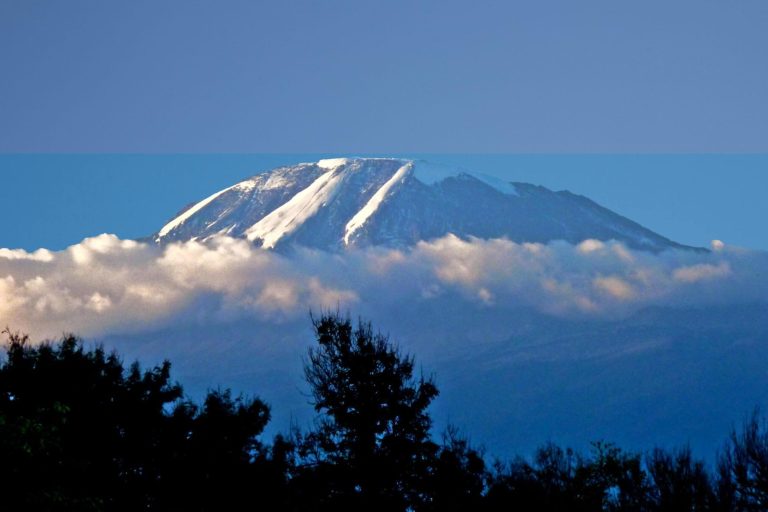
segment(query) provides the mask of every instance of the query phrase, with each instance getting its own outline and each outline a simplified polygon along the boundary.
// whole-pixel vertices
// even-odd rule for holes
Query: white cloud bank
[[[0,323],[39,336],[55,336],[66,331],[88,336],[147,329],[174,319],[217,321],[251,316],[269,323],[306,319],[307,311],[336,306],[355,311],[361,306],[403,309],[416,302],[421,308],[447,300],[503,312],[525,306],[556,316],[618,317],[652,305],[700,305],[760,301],[768,301],[768,253],[733,248],[718,242],[710,254],[674,250],[656,254],[630,250],[620,243],[588,240],[574,246],[563,242],[545,244],[515,243],[504,239],[467,241],[451,236],[420,244],[408,251],[374,248],[337,254],[301,249],[288,256],[255,248],[244,240],[222,237],[205,244],[192,241],[160,247],[103,234],[57,252],[0,249]]]

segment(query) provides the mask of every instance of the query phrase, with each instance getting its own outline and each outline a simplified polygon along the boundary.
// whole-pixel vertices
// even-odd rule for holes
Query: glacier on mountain
[[[246,238],[264,249],[280,249],[299,246],[336,251],[368,246],[407,247],[450,234],[463,238],[507,238],[513,241],[546,243],[557,239],[576,244],[587,239],[620,241],[633,248],[657,252],[671,248],[690,248],[676,243],[581,196],[565,191],[555,192],[540,186],[523,183],[509,183],[497,178],[462,169],[422,161],[391,158],[335,158],[273,169],[222,190],[191,206],[161,228],[152,239],[161,244],[177,241],[202,240],[221,234]]]

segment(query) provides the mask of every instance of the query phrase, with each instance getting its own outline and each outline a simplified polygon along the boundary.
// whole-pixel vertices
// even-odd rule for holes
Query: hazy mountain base
[[[472,435],[475,442],[485,445],[490,453],[504,457],[527,453],[548,440],[582,449],[595,439],[613,440],[626,449],[644,450],[655,445],[669,447],[689,443],[698,456],[711,458],[723,442],[723,433],[742,421],[753,408],[768,402],[768,381],[765,363],[768,358],[768,304],[690,309],[656,308],[643,310],[624,320],[563,320],[520,308],[503,317],[479,306],[470,312],[447,300],[412,309],[410,313],[362,310],[360,314],[390,329],[391,336],[407,351],[418,354],[425,373],[434,373],[441,393],[432,410],[439,430],[449,421]],[[313,341],[307,319],[277,323],[243,320],[219,323],[201,319],[197,325],[189,322],[148,333],[105,337],[101,339],[129,359],[135,357],[149,364],[169,357],[174,363],[174,373],[192,396],[199,396],[211,385],[231,386],[234,390],[261,396],[266,402],[275,404],[272,431],[286,430],[291,423],[305,426],[313,417],[301,371],[303,354]],[[466,332],[466,315],[472,315],[473,326],[484,325],[483,331]]]

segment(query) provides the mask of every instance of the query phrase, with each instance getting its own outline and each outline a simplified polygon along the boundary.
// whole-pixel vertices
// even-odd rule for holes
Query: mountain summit
[[[160,229],[152,238],[156,243],[204,239],[216,235],[244,237],[261,247],[270,249],[296,245],[331,250],[377,245],[403,247],[451,233],[460,237],[496,238],[505,237],[517,242],[547,242],[558,239],[577,244],[585,239],[618,240],[634,248],[657,252],[669,248],[690,248],[674,242],[581,196],[565,191],[555,192],[540,186],[503,180],[457,168],[452,168],[421,161],[386,158],[336,158],[278,168],[257,175],[218,192],[190,206]]]

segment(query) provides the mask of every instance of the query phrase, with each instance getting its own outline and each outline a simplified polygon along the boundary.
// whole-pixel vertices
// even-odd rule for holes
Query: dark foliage
[[[87,350],[79,339],[68,335],[58,342],[32,345],[25,336],[10,333],[5,359],[0,366],[0,496],[3,510],[59,511],[208,510],[525,511],[750,512],[768,510],[768,424],[755,412],[738,431],[732,432],[713,473],[686,448],[673,451],[656,449],[644,455],[626,452],[611,444],[597,441],[587,456],[552,444],[540,448],[531,459],[520,458],[488,467],[483,453],[450,427],[440,443],[432,439],[428,407],[439,392],[432,379],[414,376],[414,360],[363,321],[355,325],[333,313],[313,320],[317,342],[305,363],[305,374],[318,418],[315,428],[265,443],[259,438],[269,420],[269,407],[259,400],[233,396],[228,390],[209,391],[201,405],[184,398],[181,387],[171,381],[169,362],[144,371],[135,363],[126,369],[119,357],[98,347]]]
[[[270,471],[273,462],[257,439],[269,418],[269,408],[259,400],[232,399],[228,391],[208,393],[202,408],[182,399],[182,387],[170,381],[170,363],[142,372],[137,363],[126,369],[116,353],[107,354],[100,346],[88,351],[76,337],[66,336],[60,342],[31,346],[26,337],[10,333],[6,359],[0,368],[0,480],[3,508],[9,510],[217,510],[223,501],[230,511],[258,476],[274,482],[268,489],[279,491],[284,473],[281,467]]]
[[[439,392],[431,379],[414,378],[414,358],[404,355],[381,334],[374,334],[370,325],[361,322],[354,329],[350,320],[330,313],[313,320],[318,346],[310,350],[305,369],[305,376],[310,386],[315,410],[322,414],[316,429],[302,438],[301,446],[305,459],[300,478],[313,482],[313,492],[307,496],[308,502],[330,509],[353,508],[364,510],[403,510],[425,503],[431,466],[438,448],[430,439],[431,421],[426,409]]]
[[[740,432],[733,431],[720,458],[718,471],[720,478],[718,488],[721,499],[720,506],[722,510],[757,511],[768,511],[768,422],[760,419],[757,409],[744,424]]]
[[[615,510],[631,511],[648,510],[649,488],[645,473],[642,469],[640,456],[623,452],[613,445],[599,442],[594,444],[591,457],[585,458],[569,450],[550,444],[538,450],[531,464],[520,458],[508,467],[499,464],[490,486],[486,501],[490,510],[503,510],[510,506],[525,510],[555,511],[560,510],[586,511]]]
[[[429,499],[423,509],[433,511],[453,511],[478,510],[482,505],[484,491],[489,475],[481,452],[471,446],[467,438],[461,436],[455,428],[449,427],[443,436],[443,440],[433,464],[433,468],[428,495]]]
[[[653,509],[662,512],[716,510],[716,501],[710,478],[703,463],[693,459],[690,448],[685,448],[672,453],[659,449],[652,450],[647,459],[648,472],[653,486],[653,492],[651,498]]]

